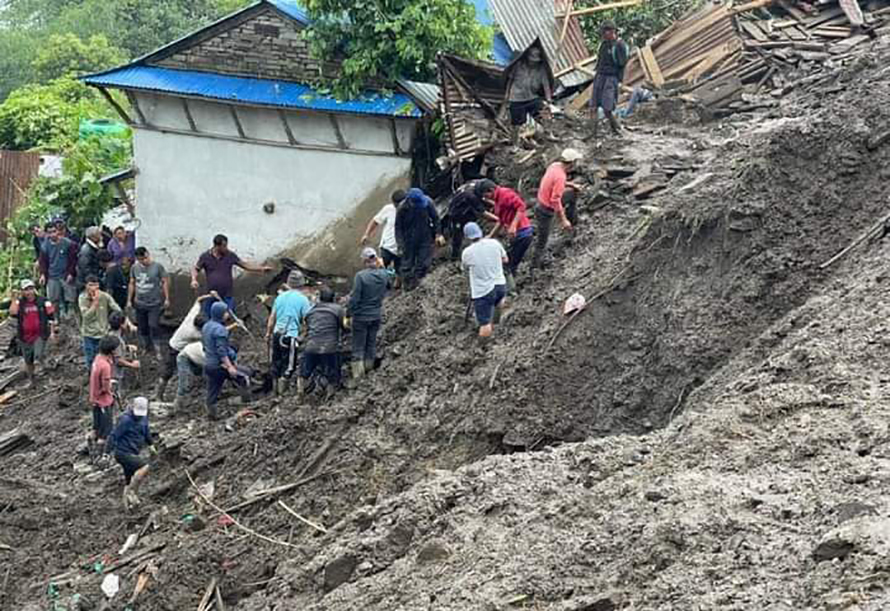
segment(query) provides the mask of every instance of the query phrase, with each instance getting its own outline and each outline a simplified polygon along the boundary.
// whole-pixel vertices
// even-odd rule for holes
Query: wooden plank
[[[580,9],[556,15],[557,18],[570,17],[575,17],[592,14],[599,12],[620,8],[639,5],[643,0],[621,0],[619,1],[582,9]]]
[[[286,114],[283,109],[279,109],[278,112],[279,117],[289,142],[292,146],[293,145],[299,144],[295,137],[289,125]]]
[[[132,108],[135,109],[141,123],[145,125],[149,124],[139,105],[137,100],[135,96],[131,91],[128,90],[125,92]]]
[[[710,52],[701,63],[688,72],[686,76],[687,80],[694,82],[714,67],[723,59],[734,52],[738,48],[737,43],[734,41],[720,46]]]
[[[565,16],[564,17],[561,31],[558,43],[557,52],[557,57],[559,56],[564,44],[570,22],[573,17],[572,13],[574,6],[574,0],[568,0],[568,3]]]
[[[125,121],[129,125],[134,125],[135,123],[130,116],[105,88],[101,87],[97,87],[100,93],[105,99]]]
[[[766,42],[768,38],[763,31],[752,22],[745,20],[739,20],[738,22],[741,28],[751,37],[760,42]]]
[[[241,138],[246,138],[245,131],[238,115],[237,110],[234,105],[228,105],[230,110],[231,115],[236,127],[238,133]]]
[[[653,52],[651,46],[647,45],[641,50],[641,57],[643,61],[643,64],[651,76],[653,84],[657,87],[661,87],[665,84],[665,79],[657,62]]]
[[[197,128],[196,123],[191,112],[186,98],[180,98],[184,113],[186,117],[191,130],[195,132],[199,131]]]
[[[725,6],[719,6],[703,19],[693,24],[688,28],[667,40],[661,45],[654,49],[660,57],[671,50],[682,46],[689,40],[695,37],[712,25],[724,19],[729,19],[730,15],[729,9]]]

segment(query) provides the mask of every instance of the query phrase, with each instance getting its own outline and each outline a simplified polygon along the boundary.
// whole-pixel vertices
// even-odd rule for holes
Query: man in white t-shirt
[[[378,226],[383,226],[381,237],[379,245],[382,259],[385,268],[392,267],[398,275],[401,263],[401,259],[396,236],[395,223],[398,206],[406,199],[406,193],[402,190],[397,190],[391,195],[392,202],[385,205],[369,223],[361,240],[362,246],[366,246],[375,233]]]
[[[500,242],[494,239],[483,237],[483,233],[478,223],[467,223],[464,228],[464,235],[472,243],[462,252],[462,268],[469,272],[471,295],[479,328],[479,337],[484,340],[492,335],[496,308],[500,307],[506,295],[506,278],[504,272],[504,264],[508,262],[508,256]]]
[[[155,396],[158,401],[164,401],[165,390],[170,380],[177,372],[177,356],[189,343],[201,340],[201,329],[195,325],[195,319],[202,310],[204,301],[209,300],[217,301],[219,297],[215,290],[208,294],[199,296],[169,341],[160,376],[155,389]]]

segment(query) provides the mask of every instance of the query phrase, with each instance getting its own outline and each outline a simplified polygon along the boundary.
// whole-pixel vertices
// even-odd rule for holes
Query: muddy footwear
[[[297,376],[296,378],[295,387],[297,396],[300,397],[304,394],[305,382],[302,377]]]
[[[617,117],[613,113],[608,118],[610,125],[614,135],[620,137],[624,135]]]
[[[375,360],[364,360],[363,363],[364,367],[365,375],[372,373],[375,369]]]
[[[274,382],[275,391],[275,395],[279,397],[284,396],[287,391],[287,382],[285,378],[277,378]]]
[[[139,506],[141,502],[138,496],[131,486],[125,486],[123,496],[125,506],[129,511]]]
[[[354,361],[350,363],[352,375],[351,379],[349,380],[348,387],[353,388],[357,387],[360,380],[365,374],[365,365],[363,361]]]
[[[220,419],[219,415],[218,406],[219,405],[215,404],[211,406],[206,406],[206,410],[207,416],[209,421],[217,421]]]
[[[505,274],[507,291],[508,295],[513,295],[516,291],[516,284],[514,274],[507,272]]]

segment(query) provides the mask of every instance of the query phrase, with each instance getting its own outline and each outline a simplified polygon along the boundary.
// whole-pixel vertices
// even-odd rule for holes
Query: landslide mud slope
[[[129,533],[144,533],[134,552],[158,548],[153,556],[119,573],[128,597],[140,572],[152,574],[134,609],[194,608],[214,576],[230,609],[490,609],[508,604],[546,609],[673,608],[807,608],[858,600],[864,609],[881,607],[886,431],[883,257],[886,243],[871,244],[826,271],[817,268],[887,210],[888,147],[868,148],[888,126],[890,88],[884,83],[886,52],[878,49],[838,73],[816,94],[804,92],[771,114],[702,126],[641,126],[628,140],[594,153],[587,174],[616,153],[632,157],[684,156],[697,169],[678,175],[647,212],[609,183],[610,205],[585,200],[578,234],[570,245],[558,239],[549,273],[521,280],[521,294],[491,349],[477,348],[472,327],[463,325],[465,282],[453,264],[441,264],[418,291],[389,299],[382,367],[357,390],[324,404],[265,399],[255,405],[257,418],[231,430],[183,415],[154,421],[170,449],[157,461],[141,510],[127,516],[120,505],[118,472],[96,473],[75,455],[87,423],[74,357],[55,372],[65,383],[22,398],[0,412],[0,431],[25,425],[35,443],[23,452],[1,458],[0,539],[8,569],[0,609],[44,608],[49,577],[62,575],[54,603],[76,595],[98,602],[97,560],[107,567]],[[303,481],[288,492],[231,512],[253,535],[229,523],[196,499],[186,472],[199,484],[214,483],[213,503],[227,509],[243,502],[247,492]],[[525,195],[543,168],[543,157],[521,165],[522,153],[508,152],[502,172],[522,177]],[[563,322],[561,303],[575,290],[597,299],[553,341]],[[331,531],[327,535],[300,523],[278,501]],[[261,362],[263,346],[247,337],[244,358]],[[841,559],[816,563],[815,549]]]

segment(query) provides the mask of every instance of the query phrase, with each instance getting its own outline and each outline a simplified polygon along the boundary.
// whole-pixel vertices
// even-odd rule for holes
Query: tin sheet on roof
[[[408,95],[397,93],[387,96],[379,93],[369,92],[353,100],[340,101],[331,96],[320,93],[308,85],[278,81],[248,78],[196,71],[178,70],[152,66],[133,65],[89,76],[82,79],[88,84],[98,86],[162,92],[177,95],[192,96],[238,103],[320,111],[411,118],[420,118],[423,113]]]
[[[562,19],[556,20],[557,2],[561,12],[567,4],[560,0],[487,0],[496,23],[514,52],[523,52],[536,38],[540,38],[554,71],[558,74],[562,71],[572,67],[590,56],[580,25],[577,18],[571,18],[563,45],[559,44],[563,23]],[[589,76],[580,71],[574,70],[567,74],[560,76],[559,80],[566,86],[574,86],[589,80]]]
[[[308,15],[296,0],[267,0],[267,2],[294,19],[304,24],[309,24],[309,19]]]
[[[400,79],[397,84],[428,112],[435,113],[438,107],[440,95],[440,87],[436,84]]]

